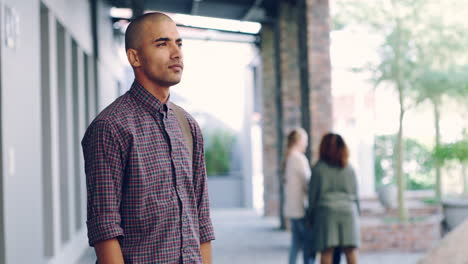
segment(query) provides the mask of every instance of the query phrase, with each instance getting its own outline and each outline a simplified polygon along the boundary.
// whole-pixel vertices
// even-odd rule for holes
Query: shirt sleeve
[[[124,232],[120,225],[121,221],[119,210],[120,205],[123,174],[123,163],[121,157],[120,145],[116,139],[109,124],[104,121],[97,121],[89,127],[84,137],[82,142],[85,164],[87,195],[87,222],[89,245],[94,246],[97,242],[123,236]]]
[[[194,141],[193,164],[193,169],[195,184],[195,192],[197,200],[200,236],[200,243],[208,242],[215,239],[214,230],[210,216],[210,212],[208,192],[208,187],[206,170],[205,163],[204,152],[203,139],[201,131],[198,125],[195,122],[194,129]]]

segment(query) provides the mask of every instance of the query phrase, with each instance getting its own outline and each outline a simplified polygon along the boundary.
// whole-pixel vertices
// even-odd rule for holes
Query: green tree
[[[364,70],[370,70],[373,74],[373,80],[376,86],[386,85],[395,89],[398,95],[399,107],[399,117],[397,139],[395,146],[395,175],[398,187],[398,198],[399,216],[401,220],[407,220],[407,210],[405,205],[404,194],[406,184],[403,169],[403,165],[405,158],[404,143],[404,129],[403,122],[406,111],[418,103],[430,98],[434,106],[434,114],[436,118],[436,142],[440,142],[440,112],[441,96],[432,96],[433,89],[447,89],[454,83],[448,84],[433,83],[436,75],[430,75],[436,71],[446,71],[450,69],[449,65],[463,65],[467,54],[453,53],[467,46],[465,41],[466,30],[459,26],[463,24],[463,20],[450,17],[454,14],[467,9],[460,6],[462,1],[449,0],[445,1],[427,0],[387,0],[373,1],[351,0],[342,0],[337,3],[338,11],[333,24],[338,28],[356,24],[366,27],[375,34],[380,35],[383,40],[379,48],[380,60],[374,64],[370,62]],[[440,190],[440,169],[438,169],[437,183],[437,189]],[[444,79],[450,79],[451,75],[445,75]],[[460,90],[461,86],[453,90]],[[430,81],[429,76],[434,78]]]
[[[434,148],[437,149],[441,144],[441,129],[440,124],[441,112],[444,102],[444,98],[458,99],[465,100],[468,93],[468,78],[465,67],[468,63],[466,48],[468,44],[468,39],[465,33],[468,29],[462,21],[450,19],[458,9],[467,9],[453,5],[461,3],[451,0],[438,3],[437,10],[429,9],[425,16],[425,25],[419,29],[417,45],[418,71],[413,87],[413,93],[416,103],[427,101],[431,103],[433,109],[435,137],[434,140]],[[442,194],[441,164],[437,160],[435,164],[436,178],[436,183],[435,187],[436,197],[439,201]],[[433,1],[427,1],[431,3],[437,3]]]
[[[429,63],[424,66],[420,67],[422,69],[414,84],[414,92],[416,96],[416,102],[422,102],[428,100],[431,104],[433,109],[435,136],[434,143],[434,147],[436,150],[440,148],[441,144],[441,130],[440,125],[441,109],[444,97],[450,97],[459,99],[464,98],[468,95],[468,78],[464,71],[456,69],[432,69],[428,67]],[[441,162],[436,159],[435,161],[436,181],[435,188],[437,200],[441,200],[442,192]],[[442,48],[454,47],[453,45],[448,45]],[[439,61],[436,57],[434,61]]]
[[[404,150],[403,140],[404,136],[404,130],[403,123],[405,114],[410,104],[408,94],[415,75],[415,67],[416,63],[414,54],[417,54],[417,47],[414,43],[415,37],[415,29],[420,23],[424,7],[425,1],[421,0],[393,0],[371,1],[350,1],[343,1],[341,6],[346,14],[340,17],[341,21],[345,20],[349,23],[357,23],[366,26],[373,32],[382,36],[383,40],[379,48],[380,60],[377,65],[369,64],[367,69],[373,73],[375,85],[385,84],[395,89],[398,95],[399,111],[397,140],[395,144],[395,173],[398,190],[398,208],[400,220],[405,221],[408,217],[408,213],[405,204],[404,194],[406,184],[403,172]]]

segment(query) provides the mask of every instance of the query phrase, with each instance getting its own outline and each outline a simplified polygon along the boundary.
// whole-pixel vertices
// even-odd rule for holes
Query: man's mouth
[[[172,69],[180,71],[183,69],[183,65],[181,64],[173,64],[168,67],[171,69]]]

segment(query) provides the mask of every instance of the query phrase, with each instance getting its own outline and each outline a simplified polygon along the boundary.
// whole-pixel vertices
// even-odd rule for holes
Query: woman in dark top
[[[342,249],[345,253],[348,264],[353,264],[357,263],[357,249],[360,243],[359,214],[359,204],[357,188],[357,180],[353,169],[348,164],[348,149],[342,137],[337,134],[330,133],[323,136],[320,146],[320,155],[319,160],[312,169],[312,173],[309,188],[309,210],[308,214],[312,227],[313,249],[321,252],[321,264],[331,264],[334,249],[338,247]]]

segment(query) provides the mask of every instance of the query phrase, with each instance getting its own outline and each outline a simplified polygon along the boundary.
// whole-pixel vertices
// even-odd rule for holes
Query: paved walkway
[[[215,230],[217,238],[213,243],[213,259],[215,264],[287,264],[287,259],[290,240],[290,233],[277,230],[278,224],[277,219],[258,216],[255,212],[247,210],[217,210],[213,212],[213,220],[215,224]],[[365,253],[360,254],[359,259],[359,264],[415,264],[423,255],[423,253],[381,252]],[[342,264],[346,263],[343,257]],[[298,260],[298,264],[303,263]]]
[[[231,209],[229,210],[214,210],[212,214],[217,239],[212,242],[213,250],[213,264],[287,264],[287,259],[290,240],[290,233],[277,230],[278,222],[276,218],[262,217],[251,210],[239,209]],[[376,252],[360,254],[359,259],[359,264],[415,264],[421,258],[423,254],[392,252]],[[89,251],[79,264],[92,264],[95,258],[93,252]],[[342,264],[347,263],[343,258]],[[298,264],[303,263],[298,260]]]

